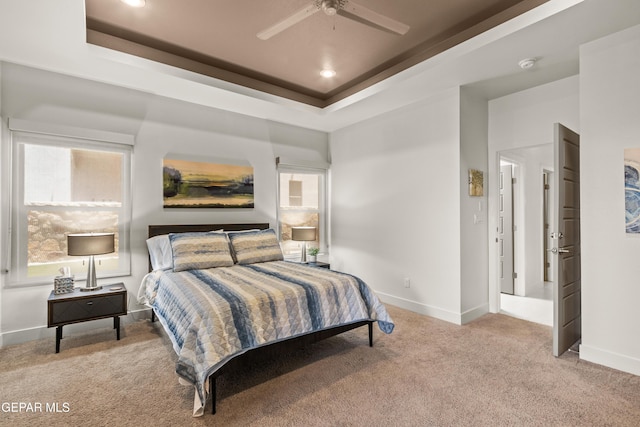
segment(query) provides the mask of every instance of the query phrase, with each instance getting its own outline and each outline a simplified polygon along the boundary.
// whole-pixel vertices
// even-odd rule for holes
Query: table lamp
[[[111,253],[115,251],[114,238],[114,233],[83,233],[81,234],[70,234],[67,236],[68,250],[68,255],[73,256],[90,256],[89,261],[86,284],[84,288],[79,288],[83,291],[92,291],[101,289],[103,287],[97,285],[94,259],[94,255],[98,255]]]
[[[306,247],[306,241],[316,241],[316,227],[292,227],[292,240],[297,241],[302,241],[302,245],[301,262],[305,264],[307,260],[306,255],[307,250]]]

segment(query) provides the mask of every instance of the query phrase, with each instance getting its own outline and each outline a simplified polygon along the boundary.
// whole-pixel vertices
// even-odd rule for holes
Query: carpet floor
[[[245,370],[227,373],[218,379],[218,414],[192,418],[193,389],[178,384],[174,369],[176,357],[160,324],[142,320],[125,325],[120,342],[115,340],[113,330],[106,329],[64,337],[59,355],[54,353],[54,338],[0,348],[0,425],[25,426],[468,426],[640,426],[640,377],[579,360],[575,353],[568,353],[559,358],[552,357],[551,328],[498,314],[489,314],[464,326],[459,326],[394,307],[387,307],[397,326],[392,335],[385,335],[375,328],[373,348],[368,347],[366,326],[289,353],[267,358]]]

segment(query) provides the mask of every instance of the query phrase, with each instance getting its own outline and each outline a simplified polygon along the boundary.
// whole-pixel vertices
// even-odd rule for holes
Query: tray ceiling
[[[312,3],[308,0],[238,0],[222,2],[207,0],[146,0],[146,7],[132,8],[118,0],[85,0],[86,12],[87,42],[201,74],[253,89],[322,108],[347,97],[548,1],[542,0],[360,0],[355,3],[408,26],[409,30],[402,36],[339,14],[331,16],[321,12],[314,13],[266,40],[259,39],[257,34]],[[324,69],[333,69],[337,74],[327,79],[319,74]]]

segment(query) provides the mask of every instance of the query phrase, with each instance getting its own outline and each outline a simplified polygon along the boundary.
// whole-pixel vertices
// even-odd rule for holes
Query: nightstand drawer
[[[116,286],[110,285],[110,288],[106,288],[102,290],[88,292],[83,292],[76,288],[73,293],[69,294],[54,295],[52,291],[48,301],[48,327],[51,327],[68,324],[103,318],[119,316],[127,314],[127,291],[121,286]],[[110,290],[113,288],[120,288],[117,290]]]
[[[96,298],[86,298],[74,300],[56,302],[52,308],[52,326],[57,324],[78,322],[93,318],[108,317],[127,314],[123,305],[123,295],[112,295],[110,296],[103,296]]]

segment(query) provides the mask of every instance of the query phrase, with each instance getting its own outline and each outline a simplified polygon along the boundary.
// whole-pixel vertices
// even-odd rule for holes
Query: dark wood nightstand
[[[104,286],[101,290],[91,291],[81,291],[78,287],[71,293],[57,295],[52,291],[48,299],[48,327],[56,327],[56,353],[60,352],[60,342],[62,338],[64,325],[106,318],[113,317],[117,339],[120,340],[120,320],[119,316],[127,314],[127,290],[122,282]]]
[[[309,262],[307,263],[308,265],[323,268],[330,269],[330,263],[321,262],[317,261],[319,262]]]

